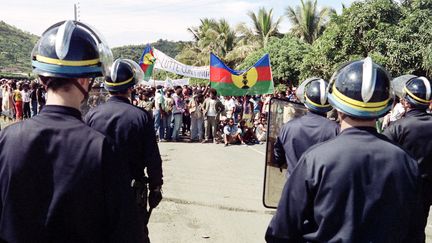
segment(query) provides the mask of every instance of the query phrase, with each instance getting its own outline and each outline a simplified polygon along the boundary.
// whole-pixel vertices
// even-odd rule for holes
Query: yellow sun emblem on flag
[[[155,59],[150,53],[148,53],[144,55],[144,64],[147,65],[152,65],[154,63]]]
[[[258,74],[256,68],[251,68],[251,69],[244,73],[240,75],[236,75],[232,74],[232,80],[235,86],[242,89],[248,89],[252,87],[256,84],[258,78]]]

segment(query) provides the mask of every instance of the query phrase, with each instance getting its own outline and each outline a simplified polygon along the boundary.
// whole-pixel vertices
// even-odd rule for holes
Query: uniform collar
[[[130,104],[130,102],[128,98],[120,96],[111,96],[109,99],[109,101],[120,102],[126,103]]]
[[[351,127],[343,130],[340,134],[356,134],[365,132],[373,134],[378,134],[378,133],[375,127],[372,127],[366,126],[364,127]]]
[[[407,111],[405,115],[407,117],[415,116],[419,115],[426,114],[426,111],[424,110],[416,109],[412,109],[408,111]]]
[[[47,113],[58,113],[66,115],[72,116],[80,120],[82,119],[82,115],[80,111],[74,108],[65,106],[55,105],[46,105],[42,108],[41,112],[42,114]]]
[[[322,114],[324,113],[319,113],[308,110],[307,114],[306,115],[312,116],[316,116],[327,117],[326,113]]]

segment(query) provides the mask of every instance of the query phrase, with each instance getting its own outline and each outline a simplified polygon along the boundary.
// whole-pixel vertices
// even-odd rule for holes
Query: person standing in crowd
[[[420,189],[417,162],[399,147],[392,144],[382,135],[378,134],[375,128],[375,119],[385,115],[391,107],[390,78],[386,70],[368,59],[347,63],[337,71],[330,82],[329,97],[330,104],[337,109],[341,124],[341,133],[335,138],[314,146],[305,152],[285,184],[276,214],[268,227],[265,238],[267,242],[418,242],[419,230],[418,218],[422,207],[419,198]]]
[[[129,175],[126,167],[116,159],[112,146],[105,136],[85,125],[81,119],[80,104],[84,101],[93,78],[102,75],[104,62],[109,55],[100,53],[101,42],[95,31],[78,21],[66,21],[55,24],[45,31],[33,50],[32,57],[33,70],[47,88],[48,94],[47,104],[39,115],[27,120],[10,125],[0,133],[0,241],[15,242],[140,242],[133,194],[128,181]]]
[[[37,85],[36,83],[32,81],[30,85],[30,99],[31,117],[37,115],[38,111],[37,93]]]
[[[217,98],[217,93],[216,89],[210,87],[209,92],[209,97],[204,101],[203,106],[203,110],[205,130],[205,140],[203,140],[203,143],[206,143],[210,141],[210,137],[212,137],[214,141],[213,142],[217,144],[218,143],[216,136],[219,122],[219,118],[220,114],[224,111],[224,106],[221,101]]]
[[[292,120],[283,125],[277,138],[274,148],[274,162],[281,167],[287,164],[287,176],[290,175],[297,164],[298,160],[305,151],[314,145],[336,137],[339,131],[339,126],[337,123],[326,118],[326,113],[332,109],[331,105],[328,103],[326,91],[328,83],[322,79],[316,78],[311,78],[304,81],[305,82],[305,87],[303,97],[304,104],[308,110],[306,115]]]
[[[164,101],[165,111],[165,117],[163,117],[164,127],[164,139],[160,141],[169,141],[171,140],[172,130],[174,126],[172,122],[173,117],[172,112],[174,104],[174,102],[172,98],[172,94],[175,92],[171,89],[168,89],[165,93]]]
[[[233,119],[234,119],[234,123],[240,123],[238,122],[242,119],[243,111],[243,101],[241,96],[238,96],[234,99],[235,105]]]
[[[46,95],[46,91],[44,86],[40,84],[36,91],[38,107],[38,112],[40,112],[45,105],[46,101],[45,97]]]
[[[422,183],[422,191],[423,213],[420,219],[423,229],[426,227],[430,208],[432,204],[432,115],[425,112],[432,100],[431,84],[429,80],[424,77],[417,77],[415,76],[407,81],[404,87],[403,97],[401,97],[401,103],[406,111],[405,116],[391,124],[383,133],[386,136],[395,143],[398,144],[411,153],[418,162]],[[423,242],[425,239],[425,235],[423,235]]]
[[[253,127],[253,123],[254,119],[253,114],[253,104],[251,101],[251,96],[249,95],[245,95],[243,101],[242,106],[242,110],[243,112],[241,117],[246,123],[244,124],[248,127]]]
[[[12,94],[13,100],[15,107],[15,112],[16,116],[15,116],[17,120],[22,120],[23,118],[23,100],[21,92],[22,90],[21,84],[16,85],[15,83],[14,86],[14,90]],[[16,90],[15,88],[16,86]]]
[[[204,124],[203,109],[202,105],[203,105],[204,98],[200,90],[196,95],[193,96],[189,104],[189,108],[191,120],[191,142],[195,142],[197,141],[202,142],[204,135],[203,131],[204,129]]]
[[[226,114],[226,118],[233,118],[234,113],[235,109],[235,102],[234,97],[230,96],[225,96],[224,99],[225,110]]]
[[[185,104],[182,93],[182,87],[178,85],[175,89],[175,93],[172,97],[173,101],[173,111],[172,109],[173,118],[172,118],[174,125],[171,138],[173,142],[178,142],[179,140],[179,135],[180,129],[182,125],[183,119],[183,114],[185,111]]]
[[[21,93],[23,101],[23,117],[25,118],[29,118],[31,117],[30,106],[30,101],[31,101],[30,97],[30,93],[29,89],[28,84],[25,84],[21,87],[23,87],[23,91],[22,89]]]
[[[164,119],[165,114],[164,107],[164,100],[163,87],[159,85],[158,85],[155,92],[154,103],[153,115],[154,119],[154,125],[155,131],[159,140],[165,139],[164,138],[164,124],[165,126]]]
[[[156,207],[162,199],[161,188],[163,183],[162,176],[162,162],[156,140],[154,128],[154,123],[149,112],[132,105],[129,100],[133,87],[143,76],[142,70],[135,62],[125,59],[117,59],[112,66],[110,75],[105,82],[105,89],[109,92],[111,96],[107,102],[96,107],[88,112],[85,118],[86,123],[91,127],[104,134],[113,140],[115,144],[116,152],[122,160],[117,162],[123,162],[129,167],[130,177],[137,196],[137,202],[140,221],[140,227],[144,234],[145,242],[149,242],[147,225],[150,215],[152,209]],[[148,183],[150,192],[148,196],[149,211],[147,211],[147,185]],[[145,176],[144,169],[147,171],[148,177]]]

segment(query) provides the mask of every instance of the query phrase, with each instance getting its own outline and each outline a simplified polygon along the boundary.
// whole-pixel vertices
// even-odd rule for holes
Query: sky
[[[75,1],[59,0],[11,0],[0,0],[0,20],[26,31],[40,36],[44,30],[53,24],[60,21],[74,18],[74,2],[78,7],[78,19],[95,27],[106,39],[110,47],[132,44],[143,44],[163,39],[174,41],[187,41],[192,40],[192,36],[186,28],[199,26],[201,18],[225,18],[233,27],[239,23],[244,22],[250,25],[250,20],[246,13],[249,11],[257,12],[260,7],[273,8],[274,19],[285,14],[285,9],[289,6],[294,7],[301,4],[300,0],[248,0],[159,0],[79,0]],[[343,2],[348,7],[353,0],[318,0],[319,7],[332,7],[340,14]],[[290,25],[288,19],[284,16],[280,28],[280,32],[284,33],[289,31]]]

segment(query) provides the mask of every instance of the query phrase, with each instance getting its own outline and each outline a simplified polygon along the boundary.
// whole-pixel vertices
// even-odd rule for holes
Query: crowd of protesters
[[[146,110],[154,117],[155,131],[160,142],[180,141],[208,143],[224,143],[226,147],[230,144],[258,144],[266,141],[267,135],[267,113],[271,97],[277,97],[296,101],[295,92],[290,90],[286,92],[282,91],[274,94],[263,95],[227,96],[219,96],[216,90],[204,85],[189,85],[170,87],[137,85],[132,93],[131,100],[133,104]],[[0,79],[1,94],[0,98],[2,106],[1,113],[5,121],[18,121],[36,115],[45,104],[46,94],[44,87],[35,80],[24,80]],[[93,89],[87,102],[82,108],[83,115],[90,109],[107,100],[108,94],[96,85]]]
[[[41,109],[45,104],[46,93],[45,88],[41,85],[34,81],[26,80],[2,79],[0,81],[0,113],[3,117],[4,121],[8,121],[21,120],[35,116]]]
[[[277,97],[293,101],[297,101],[294,90],[282,91],[274,94],[258,95],[232,96],[220,96],[215,89],[201,85],[185,85],[171,88],[161,87],[137,86],[134,90],[131,99],[133,104],[143,108],[152,114],[155,122],[155,131],[160,142],[167,142],[171,141],[175,142],[182,141],[208,143],[212,142],[216,144],[223,143],[227,146],[231,144],[257,144],[265,142],[267,137],[267,115],[269,108],[269,102],[272,97]]]

